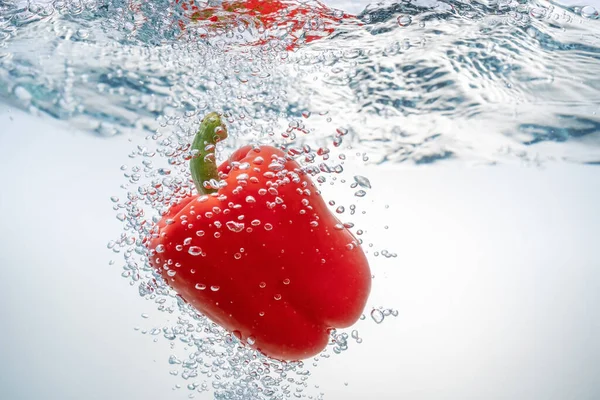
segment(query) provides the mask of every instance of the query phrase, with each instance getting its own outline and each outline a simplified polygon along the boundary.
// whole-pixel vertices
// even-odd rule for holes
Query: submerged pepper
[[[249,345],[266,355],[279,360],[300,360],[316,355],[326,347],[331,329],[352,326],[360,317],[370,291],[371,275],[367,260],[358,241],[328,209],[316,186],[292,156],[272,146],[245,146],[234,152],[226,162],[217,167],[214,155],[216,142],[227,137],[227,132],[218,114],[212,113],[205,117],[192,146],[198,153],[191,159],[191,173],[199,194],[186,197],[172,207],[157,225],[148,240],[149,260],[164,279],[185,301]]]
[[[286,50],[293,50],[303,43],[309,43],[331,35],[343,23],[358,24],[359,20],[355,16],[331,9],[319,1],[273,0],[243,0],[223,1],[218,4],[204,6],[193,0],[174,0],[182,10],[178,25],[182,31],[194,27],[202,27],[207,31],[199,35],[205,38],[210,36],[210,32],[229,29],[236,25],[240,28],[261,31],[260,38],[250,39],[248,44],[253,45],[265,44],[270,42],[285,43]]]

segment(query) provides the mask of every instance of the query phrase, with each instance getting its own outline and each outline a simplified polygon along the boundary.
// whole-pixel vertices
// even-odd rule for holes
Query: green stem
[[[205,116],[196,135],[192,144],[192,150],[197,150],[198,152],[190,161],[191,174],[195,185],[200,194],[209,194],[217,191],[217,189],[205,187],[205,182],[213,180],[218,180],[218,172],[215,154],[216,143],[226,138],[227,134],[226,128],[222,122],[219,114],[212,112]]]

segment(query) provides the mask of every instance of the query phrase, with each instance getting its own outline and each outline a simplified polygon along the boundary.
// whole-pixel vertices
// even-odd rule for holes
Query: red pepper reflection
[[[293,50],[303,43],[308,43],[331,35],[341,23],[359,23],[355,16],[331,9],[317,1],[302,3],[295,1],[265,0],[225,1],[217,6],[208,6],[204,3],[200,3],[194,0],[174,0],[181,11],[181,17],[177,22],[181,30],[185,31],[191,28],[203,28],[200,37],[207,37],[212,33],[237,27],[252,28],[259,33],[258,38],[250,38],[247,44],[256,45],[263,45],[273,41],[280,43],[288,50]]]

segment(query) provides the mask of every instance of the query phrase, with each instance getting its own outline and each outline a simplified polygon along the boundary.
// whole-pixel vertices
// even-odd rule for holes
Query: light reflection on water
[[[290,5],[314,11],[294,15],[295,26],[283,15],[270,24],[248,15],[226,14],[220,25],[194,23],[179,4],[164,2],[83,1],[4,5],[0,25],[0,93],[5,100],[34,112],[43,112],[104,136],[135,131],[152,132],[167,125],[192,130],[198,115],[209,109],[227,113],[235,135],[241,138],[273,137],[282,140],[278,132],[306,113],[328,117],[310,119],[308,142],[331,141],[336,128],[342,126],[351,131],[345,142],[359,151],[367,152],[372,162],[404,162],[429,163],[449,158],[483,163],[515,161],[539,164],[551,159],[585,163],[600,161],[598,145],[600,95],[599,28],[592,6],[563,9],[545,2],[507,1],[488,2],[418,0],[371,4],[355,18],[315,3]]]

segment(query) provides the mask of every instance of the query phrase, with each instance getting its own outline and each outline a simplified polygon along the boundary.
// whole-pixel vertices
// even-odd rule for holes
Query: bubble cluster
[[[172,354],[167,361],[171,367],[170,374],[181,377],[184,382],[183,388],[191,395],[206,392],[212,392],[215,399],[232,400],[255,399],[284,399],[295,393],[300,394],[310,399],[320,399],[321,395],[306,394],[310,372],[304,362],[284,362],[268,359],[243,345],[238,332],[227,333],[220,328],[189,308],[181,307],[182,314],[177,319],[177,323],[172,326],[155,327],[139,329],[142,334],[165,339],[173,343],[180,343],[190,350],[184,355]],[[250,337],[245,340],[251,344],[255,338]],[[177,385],[176,389],[181,389],[183,385]]]
[[[324,142],[336,124],[345,124],[330,146],[350,145],[369,153],[370,162],[431,163],[457,158],[490,162],[513,160],[535,164],[559,157],[553,152],[534,144],[556,141],[564,145],[597,130],[593,107],[581,106],[595,103],[597,49],[583,44],[594,40],[598,6],[586,3],[567,9],[535,1],[435,2],[420,0],[372,4],[355,18],[315,2],[284,2],[286,7],[262,20],[246,9],[225,10],[210,2],[171,1],[145,2],[130,0],[55,0],[43,3],[29,2],[25,7],[13,2],[0,3],[0,95],[21,108],[63,119],[100,136],[115,136],[143,131],[152,133],[163,124],[175,123],[162,117],[189,118],[208,109],[229,113],[244,137],[297,137],[300,142],[307,133],[305,121],[323,119],[310,133]],[[475,139],[486,126],[494,126],[493,141]],[[578,151],[575,159],[583,162],[596,154],[586,149]],[[566,56],[555,59],[553,50],[559,50]],[[570,110],[569,118],[562,117],[565,106]]]
[[[386,308],[386,309],[379,307],[381,308],[373,308],[371,311],[370,315],[372,319],[375,323],[380,324],[384,321],[386,317],[390,317],[391,316],[396,317],[400,314],[397,310],[393,309]]]
[[[189,147],[203,114],[197,113],[180,114],[170,112],[159,116],[160,126],[132,149],[127,163],[120,168],[124,181],[121,194],[109,197],[117,218],[123,225],[123,233],[108,244],[110,250],[123,256],[123,277],[138,289],[139,294],[161,311],[177,317],[177,323],[171,326],[156,326],[141,330],[142,334],[165,339],[176,349],[176,344],[184,345],[186,355],[172,355],[169,361],[174,367],[170,372],[186,381],[184,387],[192,393],[211,391],[217,399],[281,399],[297,394],[315,399],[320,397],[307,392],[310,373],[303,363],[287,363],[271,360],[248,347],[255,339],[251,336],[244,338],[235,332],[229,333],[192,308],[166,284],[162,276],[150,265],[149,258],[167,252],[163,243],[151,250],[146,247],[146,239],[155,232],[156,224],[162,221],[166,226],[179,224],[191,226],[190,222],[196,217],[213,221],[214,233],[190,228],[190,236],[173,245],[176,251],[184,251],[198,259],[198,268],[203,268],[202,261],[206,253],[202,246],[194,245],[194,238],[230,232],[234,234],[252,233],[257,229],[269,231],[275,229],[272,223],[236,214],[235,218],[227,216],[239,205],[229,204],[226,195],[217,195],[218,204],[200,212],[166,218],[169,208],[197,193],[189,169],[189,160],[198,155]],[[353,157],[335,146],[335,141],[347,135],[347,130],[339,128],[332,131],[329,144],[309,145],[304,137],[294,136],[297,129],[310,130],[311,123],[293,120],[279,135],[256,135],[251,141],[276,145],[301,165],[301,173],[311,176],[321,185],[345,182],[343,164]],[[299,177],[288,173],[283,167],[285,159],[257,157],[252,163],[231,161],[232,168],[239,172],[233,192],[239,192],[244,186],[255,183],[251,174],[245,172],[259,165],[266,166],[265,176],[300,183]],[[229,140],[217,144],[216,161],[222,161],[242,136],[239,131],[248,119],[232,112],[224,112],[228,127]],[[347,351],[352,342],[363,342],[356,331],[352,334],[334,330],[328,347],[317,359]],[[256,191],[258,195],[241,197],[248,204],[263,200],[262,195],[271,198],[273,207],[286,207],[275,186],[266,186]],[[227,288],[207,282],[194,282],[193,290],[202,293],[221,292]],[[357,174],[349,186],[364,191],[372,190],[368,177]],[[300,203],[305,211],[312,207],[308,197],[312,190],[299,184],[298,193],[304,197]],[[337,213],[353,216],[360,209],[356,204],[337,207]],[[244,262],[245,247],[239,247],[227,255],[237,262]],[[166,265],[168,278],[176,278],[180,264]],[[341,229],[353,229],[361,238],[364,233],[351,222],[339,223]],[[201,205],[212,200],[209,195],[201,195],[192,200]],[[285,301],[284,291],[273,291],[273,301]],[[346,245],[346,251],[353,251],[363,240]],[[294,287],[294,280],[285,277],[280,284]],[[256,290],[267,289],[267,283],[261,282]],[[219,189],[224,182],[216,181],[210,184]],[[309,223],[314,228],[320,226],[316,219]],[[258,316],[265,317],[265,311],[260,311]],[[356,156],[360,161],[364,155],[360,153]]]

